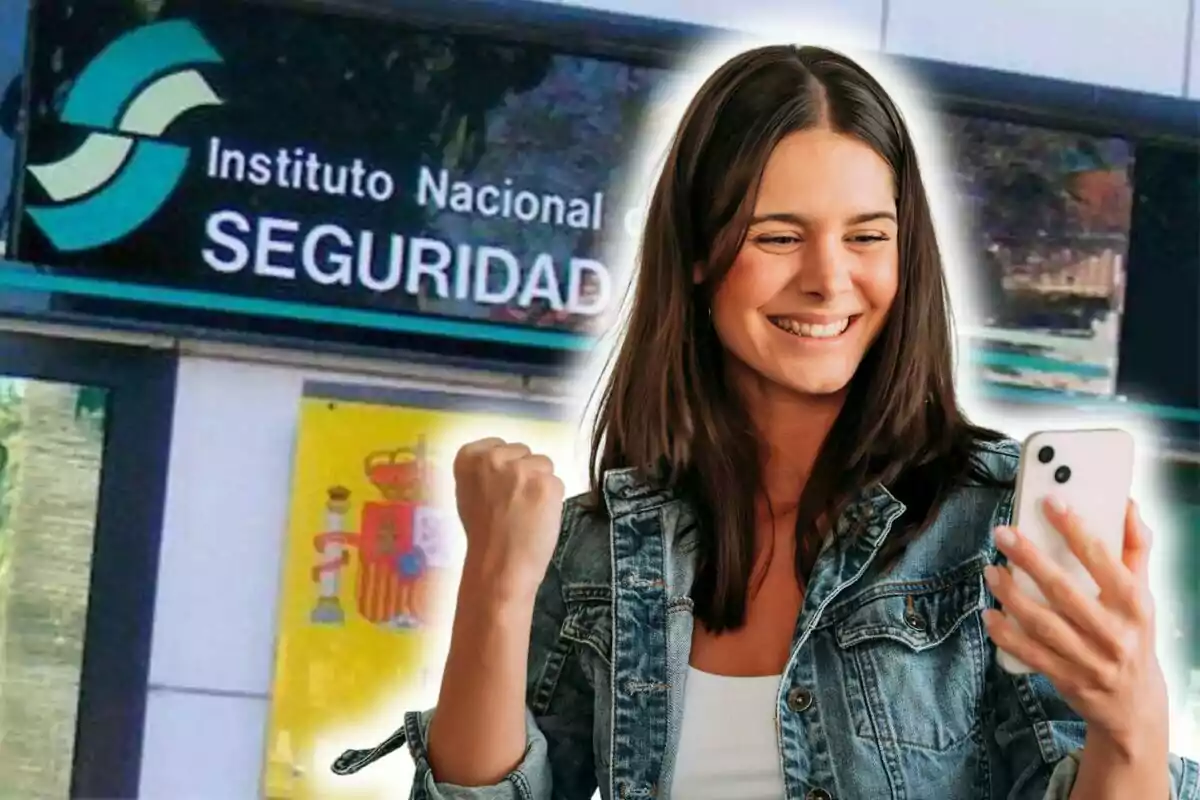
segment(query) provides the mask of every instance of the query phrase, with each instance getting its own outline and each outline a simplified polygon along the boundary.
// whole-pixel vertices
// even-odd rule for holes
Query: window
[[[69,384],[0,377],[0,776],[0,800],[59,800],[69,795],[91,570],[104,433],[105,391]]]

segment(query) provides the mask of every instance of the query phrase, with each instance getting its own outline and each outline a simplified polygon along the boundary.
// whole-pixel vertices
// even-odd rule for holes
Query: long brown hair
[[[824,533],[819,520],[834,520],[860,490],[885,483],[909,506],[889,545],[893,555],[927,525],[948,493],[963,482],[990,480],[972,454],[976,441],[1001,438],[969,423],[959,409],[953,384],[952,345],[947,290],[930,210],[910,135],[897,109],[881,85],[859,65],[841,54],[817,47],[769,46],[742,53],[721,66],[695,95],[678,128],[648,209],[630,318],[599,401],[591,451],[592,501],[599,501],[605,471],[637,466],[646,478],[678,490],[697,511],[699,562],[692,593],[696,616],[713,632],[740,627],[744,620],[754,558],[754,504],[761,487],[760,447],[749,414],[725,376],[723,352],[707,313],[709,301],[744,242],[764,165],[778,143],[791,133],[824,125],[865,142],[892,167],[898,197],[900,278],[898,292],[884,326],[850,383],[844,407],[824,442],[798,504],[796,571],[802,584],[808,578]],[[695,264],[704,264],[706,279],[698,286],[692,277]]]

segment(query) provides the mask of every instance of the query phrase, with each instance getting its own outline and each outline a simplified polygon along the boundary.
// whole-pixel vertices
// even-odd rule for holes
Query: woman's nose
[[[812,240],[802,251],[797,278],[797,284],[804,293],[825,298],[832,297],[847,290],[851,284],[852,266],[852,258],[839,238],[824,237]]]

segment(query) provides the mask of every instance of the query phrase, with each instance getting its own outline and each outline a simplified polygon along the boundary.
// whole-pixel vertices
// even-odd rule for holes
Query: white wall
[[[292,368],[187,357],[180,362],[156,603],[140,793],[141,800],[256,800],[263,770],[270,683],[274,668],[277,600],[288,510],[293,448],[303,384],[308,379],[433,389],[429,383],[390,381]],[[401,753],[369,769],[371,781],[386,778],[406,788],[412,762]],[[520,380],[509,378],[514,391],[520,391]]]
[[[1191,72],[1189,95],[1200,98],[1200,48],[1187,42],[1200,40],[1200,25],[1191,6],[1200,0],[873,0],[745,0],[735,3],[720,3],[709,0],[557,0],[567,4],[784,36],[805,40],[806,32],[801,25],[789,33],[780,27],[790,19],[832,21],[858,33],[861,38],[894,53],[1174,96],[1183,95],[1186,75]]]
[[[886,30],[886,49],[891,52],[1168,95],[1182,95],[1188,33],[1189,0],[1054,0],[992,0],[962,3],[951,0],[891,0]]]
[[[779,19],[796,19],[797,9],[801,9],[805,23],[822,30],[828,25],[848,34],[855,45],[878,48],[881,41],[886,0],[742,0],[738,2],[719,2],[715,0],[549,0],[567,5],[595,8],[615,12],[769,35],[780,35]],[[799,30],[794,33],[797,39],[803,39],[807,31]],[[836,44],[822,40],[814,43]]]
[[[1188,81],[1188,97],[1200,100],[1200,0],[1192,0],[1191,14],[1190,46],[1189,51],[1190,59]]]

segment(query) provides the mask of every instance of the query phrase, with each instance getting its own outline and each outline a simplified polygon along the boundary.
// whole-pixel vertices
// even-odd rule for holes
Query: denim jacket
[[[776,703],[778,742],[787,800],[875,800],[1066,800],[1071,792],[1086,727],[1043,676],[1013,676],[998,668],[980,613],[995,602],[982,581],[983,567],[1000,560],[990,534],[1011,519],[1012,490],[964,487],[948,499],[934,524],[911,543],[894,566],[884,572],[868,570],[904,506],[884,487],[867,489],[839,519],[811,574]],[[583,513],[576,498],[566,504],[560,540],[537,599],[528,665],[526,754],[520,766],[494,787],[466,788],[435,782],[428,765],[425,737],[433,711],[408,713],[403,728],[374,750],[346,751],[333,769],[348,774],[407,743],[417,767],[412,800],[588,800],[598,788],[604,800],[668,797],[675,763],[693,626],[693,517],[686,502],[638,480],[630,469],[604,476],[608,521]],[[1200,800],[1200,766],[1171,755],[1172,800]],[[1002,480],[1015,476],[1017,446],[1004,442],[979,445],[984,464]]]

